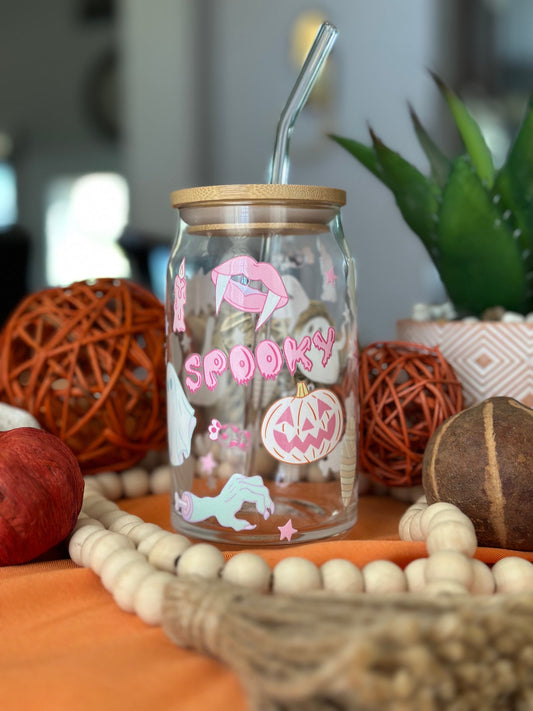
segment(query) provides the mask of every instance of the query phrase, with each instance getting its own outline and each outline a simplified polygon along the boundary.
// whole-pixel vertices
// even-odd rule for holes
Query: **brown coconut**
[[[422,480],[428,504],[443,501],[455,504],[473,521],[479,545],[533,551],[533,410],[513,399],[506,397],[492,397],[449,418],[431,436],[424,454]]]

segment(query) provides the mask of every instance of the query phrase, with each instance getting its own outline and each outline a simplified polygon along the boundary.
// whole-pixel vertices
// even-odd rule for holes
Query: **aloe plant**
[[[524,314],[533,311],[533,93],[529,100],[525,116],[501,168],[495,169],[493,158],[479,126],[457,95],[439,77],[433,76],[450,110],[465,147],[465,153],[451,160],[443,153],[424,128],[412,107],[409,108],[415,132],[429,162],[429,175],[425,175],[389,147],[370,129],[372,144],[366,145],[353,139],[331,134],[331,138],[348,151],[391,190],[404,220],[420,238],[437,268],[446,291],[458,314],[480,316],[487,308],[498,306]]]

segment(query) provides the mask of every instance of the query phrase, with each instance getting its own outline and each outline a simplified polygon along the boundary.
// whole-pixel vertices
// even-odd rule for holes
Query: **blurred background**
[[[291,145],[290,182],[345,188],[348,202],[342,213],[346,237],[357,262],[360,344],[394,338],[396,320],[410,315],[414,302],[442,302],[445,298],[438,277],[419,241],[406,227],[388,191],[325,135],[330,131],[368,142],[368,124],[393,149],[426,170],[408,115],[409,101],[437,142],[448,151],[460,150],[446,107],[427,71],[431,68],[460,93],[480,122],[497,159],[502,158],[522,113],[533,82],[532,0],[317,0],[63,0],[0,0],[0,324],[24,294],[48,285],[65,285],[75,280],[103,276],[131,276],[163,297],[166,262],[177,222],[169,201],[170,191],[201,184],[264,182],[279,116],[321,21],[328,18],[341,32],[319,82],[297,123]]]

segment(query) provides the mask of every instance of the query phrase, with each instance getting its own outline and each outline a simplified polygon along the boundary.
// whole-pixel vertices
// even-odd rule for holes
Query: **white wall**
[[[124,131],[123,166],[131,187],[131,223],[134,228],[154,237],[173,237],[176,219],[170,204],[171,191],[200,180],[198,157],[201,153],[200,110],[201,75],[200,70],[202,36],[198,21],[198,4],[189,0],[158,0],[154,3],[143,0],[123,0],[120,4],[120,41],[122,61],[122,123]]]
[[[98,134],[85,111],[85,82],[90,71],[103,52],[116,44],[111,23],[84,23],[79,20],[77,3],[65,0],[42,3],[31,0],[0,0],[0,131],[8,131],[16,140],[14,159],[18,180],[19,221],[31,234],[34,240],[35,258],[31,266],[30,285],[34,288],[44,286],[44,190],[49,180],[58,175],[97,170],[116,170],[119,163],[118,146]]]
[[[299,12],[310,8],[309,0],[195,0],[158,0],[157,4],[134,0],[123,0],[123,42],[126,60],[126,166],[132,189],[132,215],[135,225],[162,235],[173,229],[173,215],[167,209],[170,190],[202,183],[262,182],[273,146],[276,125],[297,73],[288,58],[291,24]],[[316,5],[341,30],[331,58],[336,74],[336,90],[331,107],[321,113],[301,113],[291,146],[291,181],[344,187],[349,195],[343,221],[348,242],[357,259],[360,338],[363,344],[395,337],[395,319],[409,315],[413,302],[442,297],[435,273],[419,241],[405,226],[390,194],[354,160],[323,136],[328,130],[367,141],[367,121],[390,146],[424,167],[406,109],[408,99],[429,128],[438,128],[443,105],[426,70],[431,67],[449,79],[447,55],[454,39],[442,29],[448,4],[445,0],[322,0]]]

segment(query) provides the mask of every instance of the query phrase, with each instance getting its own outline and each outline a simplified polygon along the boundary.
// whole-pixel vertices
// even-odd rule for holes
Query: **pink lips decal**
[[[256,325],[256,330],[260,328],[270,317],[275,310],[284,306],[288,303],[288,295],[281,277],[273,266],[267,263],[259,263],[249,256],[238,256],[230,259],[211,271],[211,278],[216,288],[215,301],[216,313],[218,314],[223,299],[238,310],[261,314]],[[257,282],[258,286],[252,286],[249,282]]]

